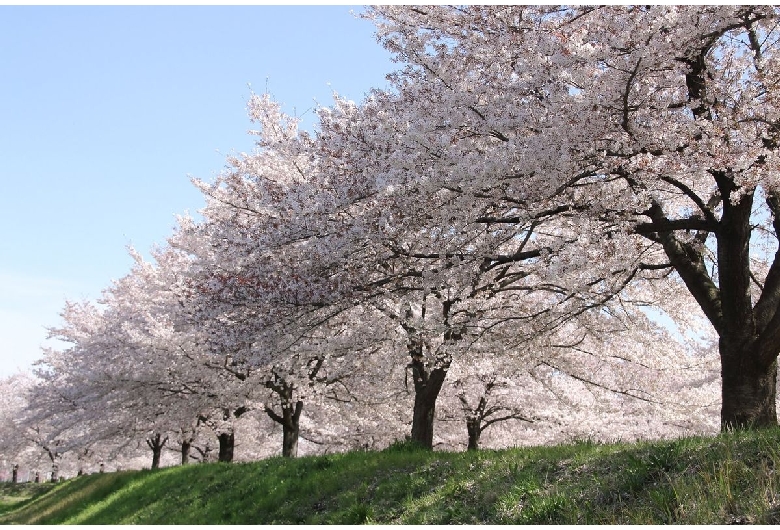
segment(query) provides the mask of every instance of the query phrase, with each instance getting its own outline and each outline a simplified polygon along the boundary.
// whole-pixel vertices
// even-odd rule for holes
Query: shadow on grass
[[[32,502],[8,513],[0,518],[0,523],[35,524],[44,524],[58,522],[72,514],[78,513],[87,507],[94,498],[99,498],[114,490],[122,487],[129,482],[130,478],[134,472],[125,472],[79,477],[58,485]]]

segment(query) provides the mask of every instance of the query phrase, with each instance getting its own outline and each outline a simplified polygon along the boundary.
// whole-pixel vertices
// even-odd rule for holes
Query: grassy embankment
[[[628,444],[580,444],[471,453],[434,453],[399,447],[378,453],[364,452],[287,460],[277,458],[254,463],[193,465],[154,471],[130,471],[92,475],[69,480],[25,501],[7,499],[14,486],[3,486],[0,523],[158,524],[223,523],[264,524],[275,523],[585,523],[780,523],[780,429],[753,433],[731,433],[710,438],[700,437],[667,442]]]

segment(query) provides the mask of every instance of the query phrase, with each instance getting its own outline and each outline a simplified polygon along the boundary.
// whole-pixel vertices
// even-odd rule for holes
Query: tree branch
[[[769,323],[775,316],[778,312],[778,308],[780,305],[780,245],[779,245],[771,265],[764,282],[760,297],[754,307],[754,312],[757,331],[760,334],[766,330]],[[766,202],[773,216],[773,226],[776,235],[780,241],[780,196],[775,193],[769,193],[766,199]]]

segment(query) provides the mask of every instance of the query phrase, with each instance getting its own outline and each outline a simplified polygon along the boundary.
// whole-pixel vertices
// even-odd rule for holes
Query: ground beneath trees
[[[398,446],[382,452],[362,452],[287,460],[279,458],[251,463],[190,465],[153,471],[128,471],[79,477],[35,493],[33,500],[3,501],[0,523],[153,524],[243,524],[302,523],[507,524],[530,523],[585,524],[667,524],[780,523],[780,484],[776,471],[780,463],[780,428],[750,433],[742,432],[661,442],[629,444],[598,444],[585,442],[562,446],[459,453],[434,453]],[[6,498],[27,485],[5,485],[1,495]]]

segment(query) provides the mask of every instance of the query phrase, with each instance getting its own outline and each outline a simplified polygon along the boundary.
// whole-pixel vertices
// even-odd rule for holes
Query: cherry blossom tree
[[[311,295],[293,271],[290,278],[286,274],[295,262],[284,263],[275,258],[292,261],[298,254],[286,256],[274,247],[271,260],[259,263],[251,261],[260,253],[261,259],[269,257],[269,249],[263,246],[269,235],[249,222],[262,212],[250,210],[249,220],[238,216],[225,206],[226,201],[240,201],[241,196],[225,198],[223,193],[205,211],[208,222],[198,225],[183,218],[180,231],[171,241],[179,251],[197,257],[197,269],[187,276],[186,292],[181,298],[189,326],[198,328],[204,339],[203,347],[213,366],[221,369],[222,375],[239,381],[249,400],[254,400],[270,419],[282,427],[282,454],[289,457],[296,456],[304,401],[313,397],[318,391],[317,386],[337,383],[341,376],[323,368],[326,357],[339,356],[332,347],[328,350],[316,328],[327,319],[298,298]],[[250,409],[245,406],[231,410],[224,408],[223,421],[233,415],[237,418]],[[231,433],[219,432],[221,454],[224,439],[229,441]],[[220,190],[213,188],[210,193],[215,196]]]
[[[776,251],[777,104],[773,88],[777,75],[777,10],[770,7],[572,7],[440,7],[375,7],[370,15],[377,22],[380,40],[408,66],[395,76],[395,92],[377,93],[375,99],[385,101],[382,130],[396,133],[396,174],[426,175],[428,181],[456,191],[466,219],[508,229],[541,212],[584,222],[574,249],[601,257],[588,268],[598,277],[634,279],[648,269],[674,271],[670,281],[682,282],[718,334],[722,377],[721,428],[776,425],[775,386],[778,342]]]
[[[0,410],[0,459],[3,463],[3,474],[10,472],[11,481],[15,483],[21,480],[22,471],[36,465],[40,454],[40,448],[31,437],[25,419],[30,390],[35,384],[35,378],[29,372],[21,372],[0,380],[0,391],[4,397]]]
[[[266,95],[250,100],[250,113],[262,125],[258,151],[229,160],[232,168],[212,185],[198,184],[208,197],[205,225],[184,225],[192,241],[179,245],[198,255],[203,267],[200,292],[209,296],[195,305],[211,314],[203,323],[230,327],[229,342],[220,348],[248,352],[241,362],[255,365],[268,362],[266,386],[276,394],[282,414],[266,407],[270,417],[285,427],[284,453],[291,453],[303,402],[292,398],[293,389],[309,387],[325,362],[321,353],[300,354],[311,344],[322,346],[345,325],[332,324],[355,307],[364,307],[363,319],[388,318],[406,338],[407,364],[415,392],[411,438],[431,448],[436,404],[455,352],[462,357],[486,343],[501,353],[552,332],[592,310],[619,311],[626,300],[615,296],[630,283],[664,276],[664,267],[652,263],[658,252],[617,232],[608,234],[614,249],[626,245],[627,253],[598,263],[602,249],[593,249],[584,264],[579,238],[583,230],[596,233],[609,225],[602,220],[575,216],[569,207],[510,208],[511,222],[496,216],[496,197],[462,180],[456,184],[427,177],[425,165],[408,165],[420,149],[419,142],[397,143],[395,136],[377,133],[378,126],[399,127],[398,123],[386,120],[387,106],[400,103],[379,93],[361,108],[337,98],[334,109],[322,109],[317,141],[297,128]],[[291,360],[297,363],[300,381],[289,383]],[[331,329],[311,340],[329,325]]]
[[[246,309],[254,329],[234,336],[256,338],[283,319],[301,328],[302,308],[307,308],[309,322],[325,323],[356,305],[363,305],[393,320],[407,336],[408,364],[416,393],[411,438],[431,448],[436,401],[458,342],[462,341],[467,326],[479,330],[478,316],[484,319],[487,298],[501,312],[512,306],[513,320],[540,320],[552,305],[560,308],[545,322],[552,327],[562,314],[586,310],[580,298],[570,298],[564,310],[559,292],[545,299],[528,284],[537,277],[534,271],[548,263],[540,258],[550,249],[577,238],[571,230],[540,232],[550,214],[541,213],[527,221],[525,239],[518,250],[504,230],[483,230],[469,220],[458,220],[451,191],[444,189],[416,189],[409,201],[376,176],[390,173],[385,160],[361,168],[362,152],[374,147],[362,136],[353,142],[353,133],[361,113],[372,117],[373,105],[359,111],[340,99],[332,111],[323,109],[317,142],[297,131],[293,120],[283,115],[267,95],[250,100],[250,112],[262,128],[257,152],[230,160],[233,169],[211,185],[199,184],[209,198],[205,214],[208,221],[201,229],[195,242],[210,241],[210,245],[189,246],[210,269],[204,283],[221,300],[197,304],[201,307],[225,306],[223,317],[237,330],[237,322],[247,322]],[[292,391],[277,370],[266,384],[281,397],[284,414],[270,416],[292,431],[301,409],[287,395]],[[432,207],[451,228],[430,229],[422,212]],[[511,264],[531,262],[530,270],[510,270]],[[523,288],[532,291],[531,301],[521,300]],[[238,316],[235,306],[243,304],[243,316]],[[537,306],[524,314],[520,307]],[[526,249],[531,236],[537,240]],[[475,245],[489,250],[475,252]]]
[[[158,452],[162,449],[163,432],[175,435],[179,441],[182,462],[187,462],[192,442],[197,438],[199,430],[205,425],[213,430],[219,443],[219,461],[232,462],[235,443],[234,422],[256,405],[252,400],[251,371],[237,360],[230,350],[215,351],[213,342],[203,330],[196,328],[191,318],[193,309],[189,302],[192,295],[189,272],[193,265],[191,257],[168,247],[161,247],[153,251],[154,263],[146,262],[136,254],[136,266],[126,279],[127,285],[118,285],[114,292],[114,306],[124,306],[124,329],[132,332],[133,346],[151,358],[147,365],[151,375],[146,382],[154,392],[158,403],[164,404],[165,413],[157,416],[163,420],[160,431],[153,431],[150,447]]]
[[[212,367],[213,359],[200,351],[197,333],[179,323],[182,317],[174,310],[180,308],[172,294],[178,278],[186,269],[186,260],[174,253],[160,250],[154,252],[158,266],[146,262],[135,252],[136,264],[132,272],[105,290],[99,304],[67,304],[63,314],[64,326],[50,330],[52,335],[70,344],[68,348],[46,351],[38,374],[43,383],[32,404],[39,420],[46,420],[54,435],[69,438],[67,448],[84,448],[97,441],[124,446],[136,439],[152,450],[152,468],[159,467],[163,449],[171,436],[190,432],[181,438],[182,461],[186,461],[188,452],[202,417],[224,402],[237,407],[229,398],[235,396],[234,388],[219,380],[220,372]]]
[[[204,224],[183,221],[177,247],[198,256],[200,272],[193,279],[199,299],[191,303],[198,310],[200,326],[211,328],[219,349],[235,352],[233,357],[260,376],[270,395],[264,407],[268,417],[283,427],[283,455],[295,455],[304,400],[336,399],[351,374],[352,359],[359,359],[359,353],[375,347],[372,339],[350,333],[351,318],[366,316],[358,301],[364,296],[356,287],[355,277],[364,271],[360,265],[374,249],[358,236],[345,209],[357,213],[361,207],[352,204],[356,191],[333,175],[319,170],[320,156],[315,152],[312,139],[307,133],[298,133],[294,120],[281,114],[278,106],[266,97],[252,97],[249,113],[261,126],[257,151],[229,159],[230,169],[212,184],[198,183],[207,196]],[[353,355],[344,363],[347,351]]]
[[[534,419],[527,417],[523,412],[523,407],[516,407],[508,402],[517,395],[507,395],[514,385],[514,380],[502,378],[494,374],[486,375],[480,373],[475,376],[458,379],[455,383],[457,394],[465,420],[466,431],[468,437],[467,450],[477,450],[483,432],[492,425],[502,422],[513,420],[518,420],[533,423]]]

